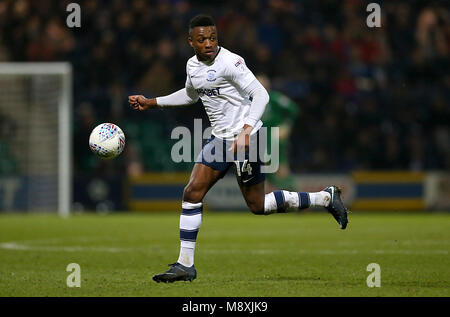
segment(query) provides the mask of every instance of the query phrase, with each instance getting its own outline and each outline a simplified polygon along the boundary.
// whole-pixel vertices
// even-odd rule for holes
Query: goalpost
[[[59,62],[51,63],[8,63],[0,63],[0,211],[57,211],[61,217],[69,216],[71,206],[72,176],[71,150],[72,146],[71,133],[72,121],[72,68],[70,63]]]

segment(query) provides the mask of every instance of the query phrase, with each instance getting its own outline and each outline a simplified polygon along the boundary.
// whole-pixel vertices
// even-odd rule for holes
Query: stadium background
[[[354,210],[400,210],[445,210],[450,208],[450,188],[448,173],[450,168],[449,85],[450,17],[445,1],[376,1],[382,8],[382,28],[366,27],[366,6],[370,1],[309,0],[227,1],[76,1],[81,7],[81,28],[68,28],[65,23],[69,1],[51,1],[1,0],[0,5],[0,61],[70,61],[73,67],[73,188],[74,210],[178,210],[182,191],[193,163],[174,163],[170,157],[172,129],[177,126],[193,127],[193,118],[202,118],[204,128],[209,122],[200,104],[171,110],[157,110],[143,114],[130,110],[126,96],[139,93],[150,97],[167,94],[184,86],[186,61],[193,53],[186,40],[188,20],[198,13],[208,13],[216,18],[220,44],[244,57],[248,66],[255,74],[265,73],[271,77],[273,88],[286,94],[299,104],[300,110],[290,141],[290,166],[297,179],[299,188],[305,191],[321,189],[332,180],[344,187],[344,197]],[[87,141],[92,128],[102,122],[113,122],[122,127],[127,137],[126,151],[113,161],[101,161],[90,152]],[[213,209],[245,209],[234,177],[221,181],[207,197],[207,205]],[[0,175],[12,175],[21,171],[14,168],[14,157],[1,153]],[[7,130],[2,129],[2,138],[7,138]],[[1,126],[8,127],[4,117]]]
[[[450,293],[450,215],[450,211],[449,73],[450,24],[448,1],[380,0],[382,28],[366,27],[367,1],[352,0],[182,1],[109,0],[74,1],[81,6],[81,28],[66,27],[66,7],[71,1],[47,0],[0,0],[0,62],[71,62],[73,73],[73,216],[20,212],[20,201],[39,211],[33,199],[41,194],[34,186],[26,196],[16,190],[12,206],[5,197],[6,179],[27,179],[18,163],[28,151],[13,143],[14,125],[4,114],[12,111],[7,96],[18,94],[13,81],[0,77],[0,297],[129,296],[162,297],[152,301],[146,297],[145,305],[180,312],[182,304],[172,297],[185,297],[194,302],[215,302],[196,297],[267,297],[271,311],[278,310],[268,297],[290,297],[292,309],[318,303],[309,299],[296,303],[297,297],[385,296],[448,297]],[[169,93],[184,86],[186,61],[193,53],[186,41],[187,23],[192,16],[203,11],[216,17],[221,45],[243,56],[254,73],[266,72],[271,78],[274,88],[293,98],[301,106],[290,141],[290,164],[300,190],[318,190],[331,183],[339,184],[351,209],[349,228],[342,230],[327,212],[306,211],[260,217],[247,212],[233,174],[221,181],[207,194],[195,261],[199,277],[192,283],[156,284],[150,278],[175,260],[179,245],[179,216],[181,193],[193,164],[174,164],[170,158],[172,128],[179,126],[192,127],[194,118],[202,118],[204,128],[209,124],[201,105],[139,113],[130,110],[126,96],[137,93],[152,96]],[[128,137],[125,152],[113,161],[101,161],[90,152],[87,139],[94,125],[110,121],[118,124]],[[68,287],[68,263],[78,263],[81,268],[81,287]],[[381,266],[381,287],[370,287],[368,263]],[[53,152],[39,147],[39,134],[30,141],[34,154]],[[7,150],[14,144],[19,156]],[[60,89],[51,87],[38,96]],[[49,171],[57,173],[55,165]]]

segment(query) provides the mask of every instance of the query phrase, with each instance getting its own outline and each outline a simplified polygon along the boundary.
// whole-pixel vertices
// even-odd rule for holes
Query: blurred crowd
[[[200,105],[141,113],[134,112],[127,105],[127,95],[140,93],[150,97],[168,94],[183,87],[185,82],[185,62],[194,54],[187,42],[188,21],[197,13],[208,13],[216,19],[220,44],[245,58],[248,67],[256,74],[266,73],[272,80],[272,88],[286,94],[298,103],[300,110],[291,138],[291,169],[295,172],[342,172],[360,169],[393,169],[416,170],[450,169],[450,74],[449,67],[450,45],[450,15],[447,1],[373,1],[381,4],[381,28],[369,28],[366,24],[368,0],[272,0],[224,1],[152,0],[89,0],[81,1],[39,0],[0,0],[0,61],[71,61],[74,71],[74,134],[75,172],[124,172],[134,174],[144,171],[177,168],[166,164],[170,157],[170,130],[179,125],[192,126],[194,118],[202,118],[208,126],[206,114]],[[97,160],[89,152],[87,141],[92,128],[102,122],[114,122],[123,128],[128,137],[126,151],[119,159],[107,162]],[[66,7],[72,1],[81,6],[81,28],[66,27]]]

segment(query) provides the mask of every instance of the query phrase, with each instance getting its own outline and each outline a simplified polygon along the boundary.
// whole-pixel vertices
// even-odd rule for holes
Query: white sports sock
[[[196,203],[182,202],[182,212],[180,216],[180,252],[179,257],[177,262],[185,266],[189,267],[194,264],[194,253],[196,240],[199,229],[201,225],[202,219],[202,202]]]
[[[278,190],[273,192],[272,192],[265,195],[264,206],[266,215],[274,213],[281,213],[293,211],[299,209],[303,209],[311,207],[318,207],[316,206],[326,207],[330,204],[331,196],[328,192],[322,191],[313,193],[297,192],[291,192],[283,190]]]
[[[194,259],[195,243],[194,244],[193,242],[191,246],[186,245],[186,243],[181,242],[180,249],[179,257],[177,261],[179,263],[187,267],[191,267],[194,263]]]
[[[271,214],[276,212],[280,213],[292,211],[299,206],[299,196],[297,192],[291,192],[283,190],[279,190],[266,194],[265,197],[264,204],[265,214]]]
[[[329,205],[331,198],[331,197],[330,193],[323,191],[319,191],[321,192],[309,193],[310,201],[310,206],[313,207],[318,207],[318,206],[322,207],[326,207]]]
[[[272,192],[265,195],[264,204],[264,212],[265,214],[269,214],[273,213],[277,211],[277,205],[275,197],[273,192]]]

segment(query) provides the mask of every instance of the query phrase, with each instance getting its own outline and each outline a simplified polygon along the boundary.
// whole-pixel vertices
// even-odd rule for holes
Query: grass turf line
[[[208,296],[242,297],[365,296],[450,296],[450,214],[352,213],[348,228],[342,231],[330,214],[314,212],[257,216],[247,213],[218,213],[206,212],[198,235],[195,259],[198,276],[194,282],[180,282],[172,284],[154,283],[151,279],[152,275],[166,270],[168,264],[177,260],[179,248],[179,213],[134,214],[130,213],[112,214],[101,216],[92,214],[76,215],[64,219],[49,215],[0,215],[0,296],[118,296],[185,297]],[[81,268],[81,288],[66,287],[66,265],[77,262]],[[381,288],[370,288],[366,286],[367,265],[374,262],[381,265]]]

